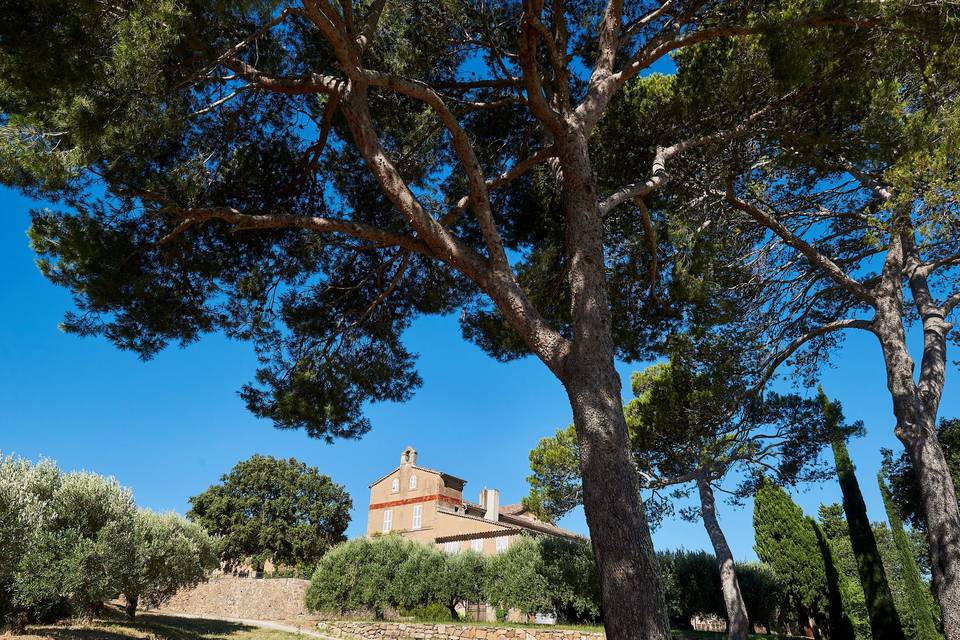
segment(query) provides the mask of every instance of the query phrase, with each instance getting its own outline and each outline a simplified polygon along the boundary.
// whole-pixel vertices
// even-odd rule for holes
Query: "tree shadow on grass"
[[[134,620],[115,618],[95,621],[92,626],[68,626],[54,625],[34,626],[30,628],[31,633],[53,640],[208,640],[212,638],[228,638],[232,635],[254,631],[255,627],[238,623],[204,618],[185,618],[155,614],[140,615]]]

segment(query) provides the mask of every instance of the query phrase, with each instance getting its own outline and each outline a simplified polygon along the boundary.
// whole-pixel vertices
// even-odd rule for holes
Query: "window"
[[[392,481],[391,487],[391,491],[394,493],[398,492],[400,483],[399,478],[394,478]]]
[[[504,552],[507,548],[508,544],[508,538],[505,536],[501,536],[496,538],[496,552],[500,553]]]
[[[448,553],[458,553],[459,549],[459,543],[455,541],[451,541],[444,544],[444,550]]]
[[[417,477],[414,473],[409,478],[409,489],[416,489],[417,487]]]
[[[384,511],[383,528],[384,533],[392,531],[392,510],[389,509]]]
[[[483,539],[475,539],[472,543],[472,547],[475,552],[482,553],[483,549]]]
[[[417,529],[421,528],[422,522],[422,505],[415,505],[413,510],[412,529]]]

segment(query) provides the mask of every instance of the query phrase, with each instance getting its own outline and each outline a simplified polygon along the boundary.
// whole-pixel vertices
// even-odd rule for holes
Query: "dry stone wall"
[[[218,576],[192,589],[180,591],[161,609],[166,612],[218,617],[294,622],[316,618],[308,613],[305,606],[305,594],[309,581],[290,578],[253,579],[230,576]]]
[[[604,633],[560,629],[496,627],[443,623],[364,622],[352,621],[323,621],[318,624],[318,630],[330,636],[344,640],[604,640]]]

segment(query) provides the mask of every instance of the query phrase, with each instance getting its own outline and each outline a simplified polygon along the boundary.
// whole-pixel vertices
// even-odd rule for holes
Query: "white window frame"
[[[416,474],[412,474],[409,478],[409,489],[416,489],[417,487],[417,478]]]
[[[509,544],[507,536],[500,536],[496,538],[496,552],[501,553],[507,550],[508,544]]]
[[[392,528],[393,513],[392,509],[386,509],[383,514],[383,526],[382,531],[385,533],[391,532]]]
[[[483,538],[479,538],[472,541],[472,550],[478,553],[482,553],[483,549]]]
[[[455,554],[459,552],[460,546],[459,542],[455,541],[449,541],[444,544],[444,551],[448,553]]]
[[[412,525],[411,529],[420,529],[422,525],[422,505],[417,504],[413,508]]]
[[[391,487],[391,493],[395,493],[399,492],[400,482],[399,478],[395,478],[392,480]]]

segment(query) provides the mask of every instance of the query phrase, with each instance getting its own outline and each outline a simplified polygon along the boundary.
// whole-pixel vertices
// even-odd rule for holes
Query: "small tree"
[[[126,569],[119,586],[126,602],[126,612],[131,618],[135,616],[138,606],[156,607],[168,601],[178,590],[195,586],[206,579],[209,571],[217,567],[218,562],[215,543],[200,525],[190,522],[175,514],[158,514],[148,510],[138,510],[135,520],[135,559]]]
[[[488,602],[501,610],[515,609],[528,616],[551,610],[550,587],[544,574],[543,560],[537,540],[524,537],[511,544],[506,551],[491,558],[486,591],[486,598]]]
[[[269,456],[254,455],[248,460],[238,463],[230,472],[221,477],[221,483],[190,499],[191,507],[187,517],[199,523],[212,535],[220,537],[220,559],[230,568],[249,560],[259,572],[268,559],[275,565],[298,566],[312,566],[334,545],[344,540],[344,532],[349,522],[352,502],[343,485],[337,484],[314,468],[294,459],[282,460]]]
[[[446,578],[446,604],[453,619],[459,617],[455,607],[461,603],[480,603],[485,601],[487,576],[489,564],[488,557],[472,551],[468,551],[460,553],[447,555],[446,560],[447,573]]]
[[[122,487],[113,479],[90,473],[69,473],[52,479],[42,488],[48,495],[37,495],[45,504],[39,525],[35,530],[20,561],[15,586],[15,603],[31,611],[33,616],[42,616],[65,607],[84,617],[92,616],[104,602],[117,596],[122,575],[135,558],[134,534],[136,508],[130,491]]]
[[[421,544],[392,533],[372,539],[360,538],[336,546],[323,556],[312,578],[306,594],[306,606],[312,611],[338,613],[368,611],[378,619],[382,619],[387,611],[398,608],[402,602],[411,602],[418,598],[410,595],[418,590],[426,590],[420,585],[401,585],[397,579],[405,562],[424,551]],[[409,563],[404,571],[410,579],[415,579],[418,573]]]

